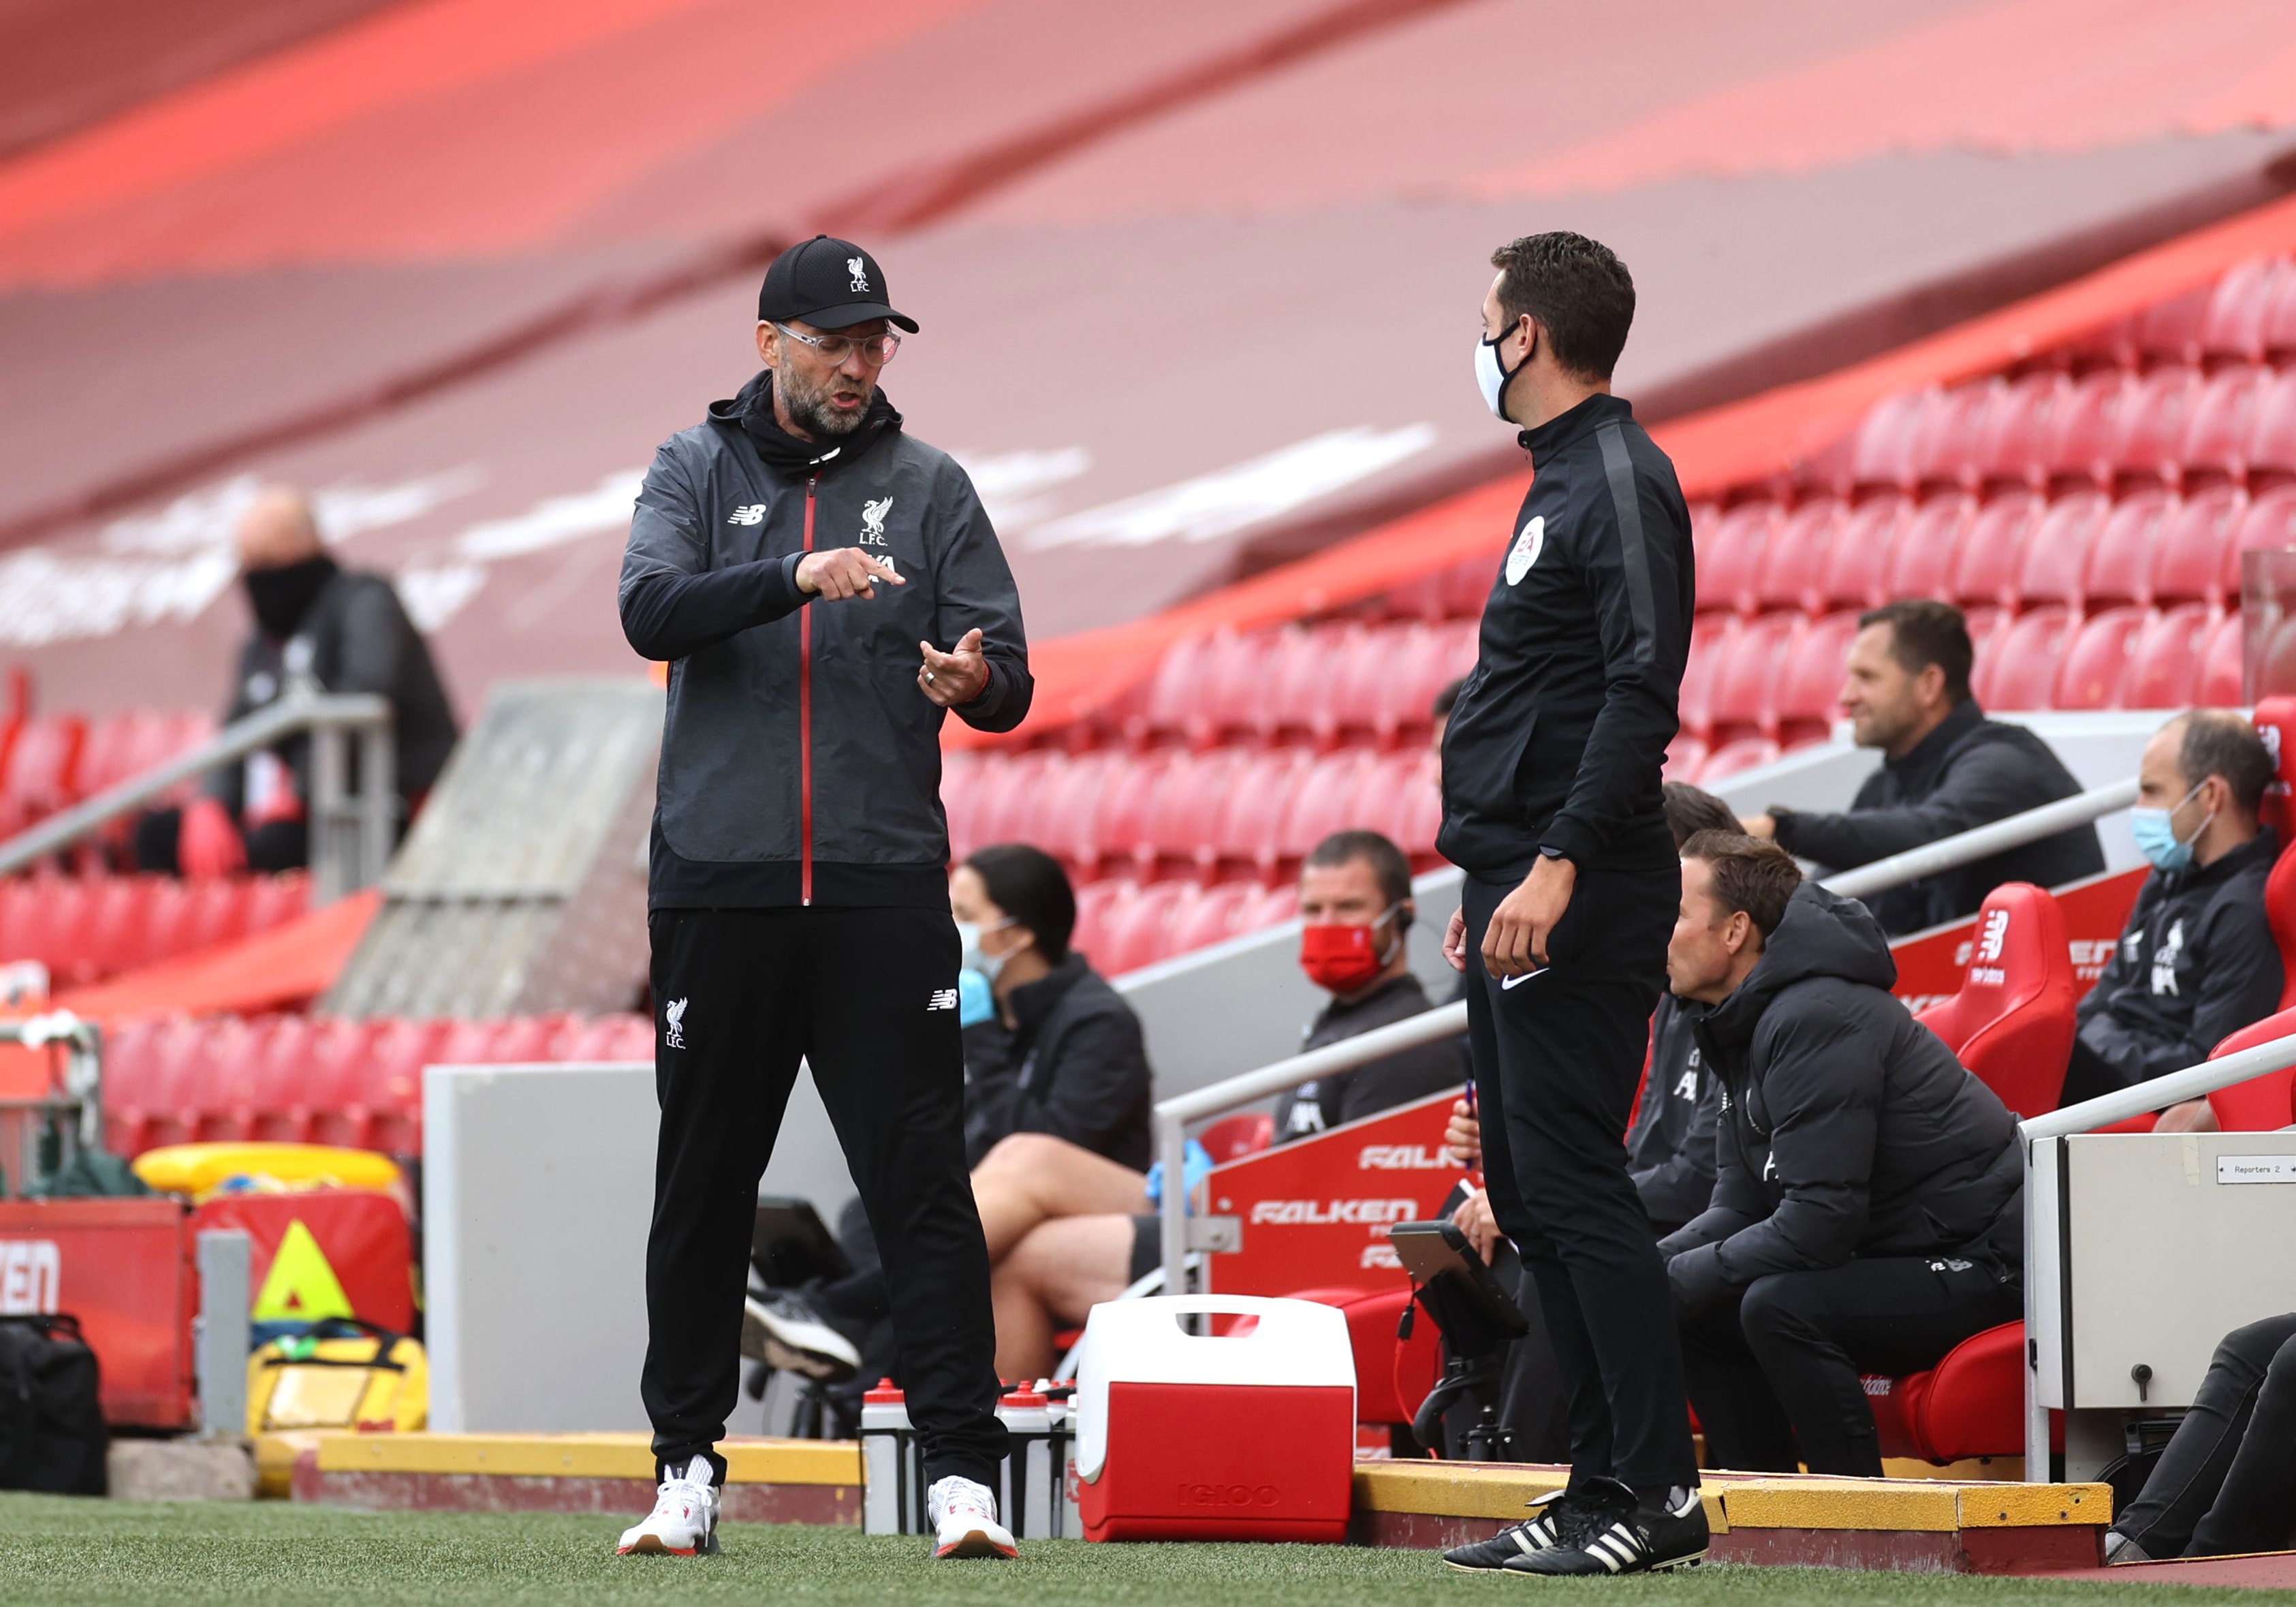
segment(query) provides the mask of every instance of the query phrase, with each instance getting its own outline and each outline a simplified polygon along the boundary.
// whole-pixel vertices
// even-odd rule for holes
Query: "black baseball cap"
[[[784,250],[768,267],[758,297],[759,321],[786,323],[800,319],[824,330],[836,330],[882,318],[909,332],[918,332],[918,324],[890,307],[883,276],[873,257],[856,243],[818,234],[812,239]]]

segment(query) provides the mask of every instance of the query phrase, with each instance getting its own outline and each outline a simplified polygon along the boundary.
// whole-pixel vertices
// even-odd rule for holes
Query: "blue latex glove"
[[[958,983],[960,1025],[964,1029],[989,1020],[994,1013],[993,995],[988,980],[979,972],[966,969],[960,971]]]
[[[1196,1187],[1209,1173],[1214,1164],[1209,1153],[1198,1141],[1192,1138],[1187,1141],[1184,1153],[1184,1192],[1192,1201],[1187,1209],[1193,1210],[1192,1200]],[[1162,1177],[1161,1162],[1152,1163],[1147,1175],[1145,1191],[1152,1208],[1160,1209]]]

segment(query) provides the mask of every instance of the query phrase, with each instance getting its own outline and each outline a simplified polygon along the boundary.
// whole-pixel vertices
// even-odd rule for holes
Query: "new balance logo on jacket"
[[[927,1008],[929,1012],[947,1010],[954,1011],[959,1009],[959,993],[955,988],[932,990]]]

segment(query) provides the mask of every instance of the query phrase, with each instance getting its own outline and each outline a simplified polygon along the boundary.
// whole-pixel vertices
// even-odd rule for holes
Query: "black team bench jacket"
[[[1884,935],[1863,905],[1805,883],[1745,982],[1717,1006],[1688,1005],[1707,1063],[1722,1086],[1716,1182],[1710,1208],[1660,1244],[1677,1297],[1694,1310],[1770,1274],[1828,1269],[1858,1258],[1961,1255],[2009,1279],[2021,1270],[2021,1159],[2012,1114],[1889,990],[1897,976]]]
[[[946,906],[948,843],[939,796],[941,709],[914,683],[921,640],[945,651],[978,627],[991,677],[984,692],[955,712],[979,730],[1010,731],[1026,716],[1033,690],[1015,582],[970,479],[950,456],[908,436],[881,389],[857,430],[840,442],[807,442],[787,434],[774,420],[769,372],[661,446],[637,498],[619,586],[625,636],[643,657],[669,662],[667,709],[651,851],[650,898],[652,907]],[[852,545],[891,564],[908,584],[878,583],[874,597],[826,603],[798,591],[795,571],[805,553]]]
[[[1520,437],[1536,471],[1482,617],[1477,667],[1460,692],[1443,740],[1444,819],[1437,845],[1447,858],[1488,883],[1521,881],[1541,854],[1570,858],[1579,869],[1656,869],[1673,864],[1676,849],[1660,805],[1663,756],[1677,728],[1677,698],[1688,650],[1695,582],[1686,509],[1670,463],[1636,422],[1626,400],[1599,394]]]

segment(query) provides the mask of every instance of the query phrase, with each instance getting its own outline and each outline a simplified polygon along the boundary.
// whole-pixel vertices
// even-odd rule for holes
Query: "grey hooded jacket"
[[[708,420],[664,442],[638,496],[619,586],[624,633],[640,655],[670,664],[649,881],[652,907],[945,906],[948,843],[939,793],[941,709],[916,685],[922,640],[945,652],[977,626],[991,676],[986,690],[955,712],[980,730],[1009,731],[1025,717],[1032,693],[1016,586],[987,515],[965,472],[948,455],[906,435],[881,391],[855,435],[805,462],[771,423],[770,373],[760,373],[734,399],[712,405]],[[806,552],[855,545],[893,565],[907,584],[876,586],[874,597],[825,603],[798,591],[794,572]]]
[[[1962,1256],[2008,1280],[2021,1271],[2021,1163],[2013,1116],[1890,991],[1897,972],[1882,930],[1862,905],[1808,883],[1798,890],[1751,975],[1721,1004],[1693,1012],[1700,1047],[1723,1089],[1716,1180],[1710,1208],[1660,1244],[1677,1299],[1694,1310],[1770,1274],[1830,1269],[1859,1257]]]

